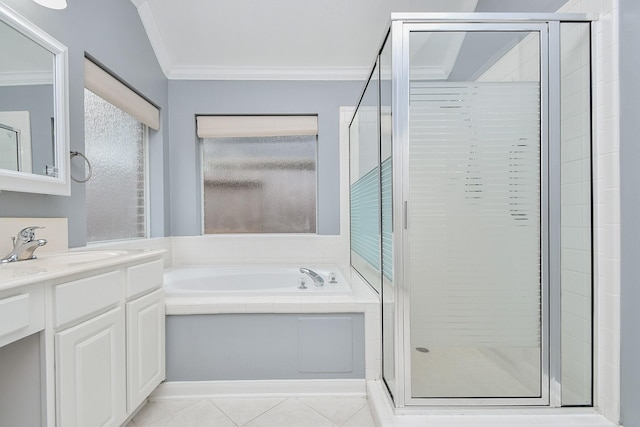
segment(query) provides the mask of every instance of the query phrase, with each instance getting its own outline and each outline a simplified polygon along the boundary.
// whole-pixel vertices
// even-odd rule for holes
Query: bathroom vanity
[[[121,426],[165,377],[165,341],[162,251],[125,250],[75,251],[43,254],[39,259],[0,265],[0,359],[3,376],[0,391],[0,425],[33,425],[33,408],[39,404],[41,412],[39,425],[64,427]],[[23,386],[40,381],[39,396],[34,394],[33,388]]]

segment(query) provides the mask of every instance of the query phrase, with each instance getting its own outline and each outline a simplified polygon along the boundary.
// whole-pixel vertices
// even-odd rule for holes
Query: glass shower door
[[[469,399],[484,399],[488,403],[526,403],[548,398],[548,380],[545,376],[545,325],[544,200],[545,137],[541,131],[546,77],[540,55],[546,34],[532,25],[527,31],[495,25],[491,28],[455,25],[408,32],[409,48],[404,59],[409,71],[408,89],[409,97],[408,156],[404,163],[408,170],[408,182],[405,186],[406,213],[404,283],[410,294],[406,301],[410,333],[404,349],[410,353],[405,395],[410,399],[447,399],[453,403]]]

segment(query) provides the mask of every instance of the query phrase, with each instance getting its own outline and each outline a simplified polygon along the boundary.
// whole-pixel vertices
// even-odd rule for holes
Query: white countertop
[[[128,249],[84,250],[45,253],[38,255],[37,259],[0,264],[0,291],[44,281],[50,280],[97,269],[106,268],[126,263],[142,261],[161,257],[165,251],[154,249]]]

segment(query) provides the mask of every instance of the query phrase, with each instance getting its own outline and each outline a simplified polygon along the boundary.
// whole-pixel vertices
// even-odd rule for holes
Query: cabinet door
[[[57,425],[67,427],[120,426],[126,418],[126,394],[125,338],[124,313],[122,308],[118,307],[72,328],[57,333],[55,337]]]
[[[161,289],[127,303],[127,366],[128,372],[127,381],[128,403],[128,411],[132,412],[141,404],[165,377],[165,312],[163,292]]]

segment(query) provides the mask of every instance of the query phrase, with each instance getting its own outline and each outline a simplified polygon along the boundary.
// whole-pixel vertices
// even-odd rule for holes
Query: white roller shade
[[[317,116],[313,115],[305,116],[197,116],[197,134],[199,138],[242,137],[262,137],[279,136],[302,135],[317,135],[318,131]]]
[[[160,128],[160,110],[90,60],[85,57],[85,87],[97,95],[126,112],[150,128],[157,130]]]

